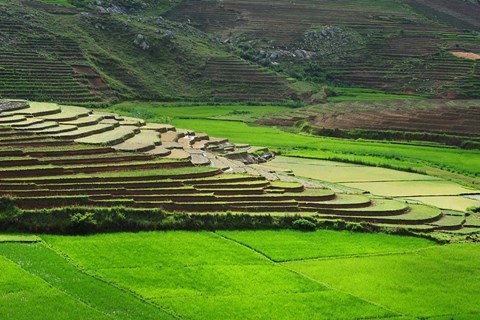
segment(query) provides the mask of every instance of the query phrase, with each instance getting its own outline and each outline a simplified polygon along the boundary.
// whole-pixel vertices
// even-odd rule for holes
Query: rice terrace
[[[114,0],[0,0],[0,319],[24,320],[69,319],[420,319],[447,320],[480,319],[480,11],[479,0]]]

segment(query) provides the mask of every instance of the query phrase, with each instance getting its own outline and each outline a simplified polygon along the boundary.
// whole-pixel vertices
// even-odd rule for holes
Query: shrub
[[[308,220],[304,219],[298,219],[294,221],[293,220],[292,226],[294,229],[302,231],[315,231],[316,229],[316,224]]]
[[[104,216],[102,220],[103,223],[109,225],[113,225],[118,226],[125,222],[126,218],[125,214],[122,209],[118,208],[110,208],[105,211]]]
[[[70,225],[73,230],[82,233],[90,231],[97,225],[97,221],[96,221],[94,213],[88,212],[84,213],[76,213],[71,215],[70,218]]]
[[[0,225],[4,223],[8,224],[9,223],[13,221],[18,215],[20,211],[16,206],[13,199],[11,197],[5,196],[7,197],[0,197]]]

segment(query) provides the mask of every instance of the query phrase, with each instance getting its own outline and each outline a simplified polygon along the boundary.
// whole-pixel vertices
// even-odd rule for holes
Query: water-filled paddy
[[[345,183],[346,186],[365,190],[373,194],[383,196],[436,196],[434,195],[443,196],[449,196],[465,194],[471,194],[478,193],[478,190],[469,189],[453,182],[440,180],[436,181],[417,181],[414,180],[410,181],[399,181],[377,182],[373,182]]]
[[[480,191],[467,188],[457,183],[440,179],[436,177],[390,169],[331,161],[286,157],[277,157],[267,165],[278,168],[283,170],[290,169],[295,175],[335,183],[352,188],[366,191],[376,195],[391,197],[403,197],[445,209],[458,210],[463,211],[472,206],[480,206],[480,197],[477,195]]]
[[[462,196],[429,196],[425,197],[411,197],[405,198],[411,200],[419,201],[425,204],[435,206],[444,209],[464,211],[469,207],[473,207],[480,206],[480,200],[476,200],[472,199]]]
[[[412,173],[389,169],[331,161],[308,159],[285,157],[277,157],[268,164],[272,167],[278,167],[284,169],[290,169],[298,176],[302,176],[325,181],[339,183],[344,182],[389,181],[416,180],[439,180],[438,178],[420,174]]]

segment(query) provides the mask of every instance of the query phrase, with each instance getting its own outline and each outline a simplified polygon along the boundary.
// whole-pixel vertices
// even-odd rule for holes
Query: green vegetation
[[[328,98],[329,101],[338,103],[339,102],[347,102],[366,101],[364,102],[379,101],[404,100],[406,99],[417,100],[425,99],[423,96],[417,95],[395,94],[391,94],[378,90],[358,88],[335,87],[335,91],[336,95]]]
[[[94,272],[104,279],[128,289],[184,317],[192,319],[231,318],[248,318],[269,319],[273,318],[290,319],[328,318],[382,317],[391,315],[391,312],[346,294],[338,292],[287,270],[249,249],[212,233],[169,232],[168,233],[110,234],[85,237],[66,237],[44,236],[46,241],[90,272]]]
[[[192,103],[177,103],[143,102],[139,101],[133,102],[121,102],[108,109],[119,114],[129,115],[133,117],[139,117],[150,122],[165,123],[170,123],[174,118],[193,119],[204,119],[208,118],[243,121],[253,121],[262,116],[290,110],[292,108],[287,106],[263,105],[259,105],[251,106],[243,104],[221,104],[217,105]]]
[[[320,159],[336,160],[424,173],[458,181],[468,185],[475,185],[479,183],[477,176],[480,174],[478,163],[478,158],[480,154],[478,150],[463,150],[455,148],[447,148],[436,145],[419,145],[404,143],[370,141],[364,140],[346,140],[289,133],[278,129],[246,124],[238,121],[226,121],[222,119],[250,121],[259,116],[274,113],[282,114],[286,109],[285,107],[229,106],[185,106],[181,107],[150,103],[140,103],[138,109],[148,113],[148,117],[153,121],[161,119],[161,115],[166,115],[171,123],[179,127],[190,128],[200,132],[205,131],[212,136],[226,137],[237,143],[248,143],[252,145],[266,146],[284,155]],[[138,116],[136,109],[137,103],[125,103],[112,107],[112,111],[131,116]],[[247,113],[240,115],[232,115],[237,109]]]
[[[193,319],[229,318],[284,319],[304,319],[414,317],[475,317],[480,311],[477,304],[471,298],[479,290],[477,280],[478,246],[474,244],[438,245],[430,240],[390,235],[319,230],[315,232],[281,231],[157,232],[102,234],[91,236],[41,236],[46,243],[27,244],[11,243],[0,243],[0,264],[8,276],[2,278],[0,288],[3,292],[15,287],[16,294],[0,295],[0,305],[14,304],[15,308],[1,308],[2,315],[20,319],[27,318],[28,310],[39,310],[39,300],[43,311],[58,314],[58,318],[82,318],[103,319],[112,316],[116,319],[147,318],[163,319],[172,316]],[[44,319],[41,313],[36,313],[34,319]],[[73,308],[77,312],[75,317],[69,311]]]
[[[480,246],[480,225],[478,201],[462,196],[479,192],[446,180],[454,180],[478,189],[480,182],[480,156],[478,132],[478,100],[432,101],[427,97],[479,98],[480,76],[478,62],[453,56],[452,49],[477,52],[479,36],[477,31],[480,8],[473,1],[439,0],[434,4],[417,4],[430,1],[356,0],[327,1],[281,0],[273,6],[268,1],[120,0],[0,0],[0,97],[62,102],[73,105],[103,107],[118,114],[94,112],[82,107],[61,107],[55,104],[0,101],[0,131],[0,319],[335,319],[479,319]],[[266,147],[295,159],[279,159],[271,164],[242,165],[273,156]],[[332,114],[336,124],[345,119],[344,127],[323,127]],[[276,165],[295,179],[271,170]],[[467,213],[442,209],[462,209],[474,205]],[[344,161],[332,165],[325,160]],[[377,195],[362,194],[362,189]]]
[[[39,295],[38,290],[43,288],[37,284],[42,279],[41,285],[50,287],[49,291],[63,293],[65,307],[57,306],[62,312],[67,312],[65,319],[92,317],[96,319],[108,319],[112,317],[116,319],[172,319],[172,316],[149,303],[101,280],[81,271],[66,259],[43,244],[22,244],[10,243],[0,245],[0,254],[14,263],[37,282],[30,284],[34,291],[32,296]],[[56,314],[57,310],[52,310],[46,314],[47,310],[63,300],[51,297],[52,303],[44,302],[37,306],[35,300],[31,301],[26,300],[23,304],[28,308],[43,307],[47,309],[34,312],[40,320],[51,314]],[[1,308],[2,312],[8,312],[9,318],[15,319],[20,318],[27,318],[28,310],[16,309],[22,305],[17,302],[14,309],[8,308]],[[17,299],[21,299],[23,293],[22,289]]]
[[[73,299],[67,294],[51,286],[40,278],[33,275],[21,268],[21,267],[1,256],[0,259],[0,267],[2,271],[2,276],[0,279],[0,316],[2,319],[35,320],[43,320],[54,314],[56,319],[64,319],[66,320],[83,318],[104,320],[109,318],[80,301]],[[4,244],[1,244],[0,250],[3,250]],[[28,259],[28,256],[23,257]]]
[[[369,257],[357,257],[337,259],[304,261],[287,263],[287,267],[299,273],[340,290],[344,290],[364,299],[377,302],[407,316],[424,317],[441,316],[445,318],[472,319],[477,318],[480,313],[480,308],[472,297],[476,296],[479,289],[479,272],[477,268],[480,246],[473,244],[445,246],[409,253],[385,255]]]
[[[253,232],[245,231],[218,231],[221,235],[252,248],[273,260],[278,262],[294,260],[315,259],[323,259],[347,256],[383,254],[392,253],[397,253],[427,248],[437,245],[429,240],[417,238],[382,234],[362,233],[357,233],[349,231],[341,231],[319,230],[313,233],[303,233],[285,230],[283,231],[257,231]]]
[[[41,235],[46,244],[0,243],[0,263],[6,276],[0,286],[2,292],[15,288],[16,294],[0,295],[0,305],[16,307],[1,308],[2,316],[18,319],[27,319],[31,310],[53,313],[60,319],[88,317],[95,320],[113,316],[117,319],[162,319],[170,315],[196,319],[206,319],[222,317],[272,319],[309,319],[313,317],[320,319],[369,317],[466,315],[479,313],[478,306],[469,299],[479,289],[476,284],[477,245],[471,244],[441,246],[429,240],[392,235],[321,230],[307,233],[295,231],[224,231],[216,233],[200,232],[154,232],[103,234],[91,236],[63,236]],[[43,313],[36,312],[33,319],[44,319]],[[70,313],[73,308],[75,316]]]

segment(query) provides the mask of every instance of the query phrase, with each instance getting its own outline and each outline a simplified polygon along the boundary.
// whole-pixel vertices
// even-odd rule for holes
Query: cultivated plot
[[[395,311],[408,316],[423,317],[442,316],[449,319],[463,319],[462,315],[471,319],[480,317],[480,307],[478,301],[480,286],[480,271],[477,266],[480,262],[480,246],[473,244],[441,246],[412,253],[365,257],[359,257],[339,259],[289,262],[285,264],[288,268],[340,290],[344,290],[364,299],[374,301]]]
[[[409,197],[404,199],[418,201],[424,204],[435,206],[442,209],[446,209],[464,211],[470,207],[480,207],[480,200],[476,200],[472,199],[462,196],[428,196],[424,197]]]
[[[285,157],[277,157],[268,164],[273,167],[286,168],[292,170],[295,175],[302,176],[325,181],[338,183],[345,182],[383,181],[422,180],[440,180],[437,178],[424,175],[377,167],[373,167],[343,163],[331,161]]]
[[[63,257],[41,243],[32,244],[14,243],[0,243],[0,267],[2,267],[2,259],[7,258],[10,262],[6,267],[6,271],[11,270],[12,274],[3,274],[5,268],[1,268],[2,272],[0,279],[0,314],[5,313],[0,319],[31,319],[33,313],[33,319],[118,319],[126,320],[147,319],[155,320],[164,319],[174,319],[172,315],[130,293],[120,289],[83,272]],[[11,294],[9,290],[19,291],[17,295]]]
[[[321,230],[311,233],[305,233],[288,230],[277,231],[259,230],[257,231],[218,231],[219,234],[234,241],[255,249],[275,261],[282,261],[312,259],[323,259],[343,257],[347,256],[372,255],[403,252],[436,246],[435,242],[425,239],[392,235],[368,233],[356,233],[348,231],[339,231]]]
[[[0,268],[2,275],[0,278],[0,319],[33,320],[42,320],[54,314],[56,319],[63,319],[67,320],[74,319],[109,319],[109,317],[93,309],[87,305],[52,287],[45,281],[31,274],[6,258],[0,256]]]
[[[449,195],[475,194],[479,192],[479,190],[469,189],[453,182],[440,180],[438,181],[400,181],[378,182],[360,182],[344,183],[345,186],[365,190],[373,194],[383,196],[394,196],[398,197],[421,196]]]
[[[268,319],[344,319],[394,316],[394,312],[344,293],[332,290],[317,282],[286,269],[253,250],[217,234],[205,232],[144,232],[140,233],[107,234],[83,237],[43,236],[45,240],[57,250],[63,252],[88,271],[96,273],[105,280],[132,291],[144,298],[183,317],[191,319],[239,319],[243,318]]]

